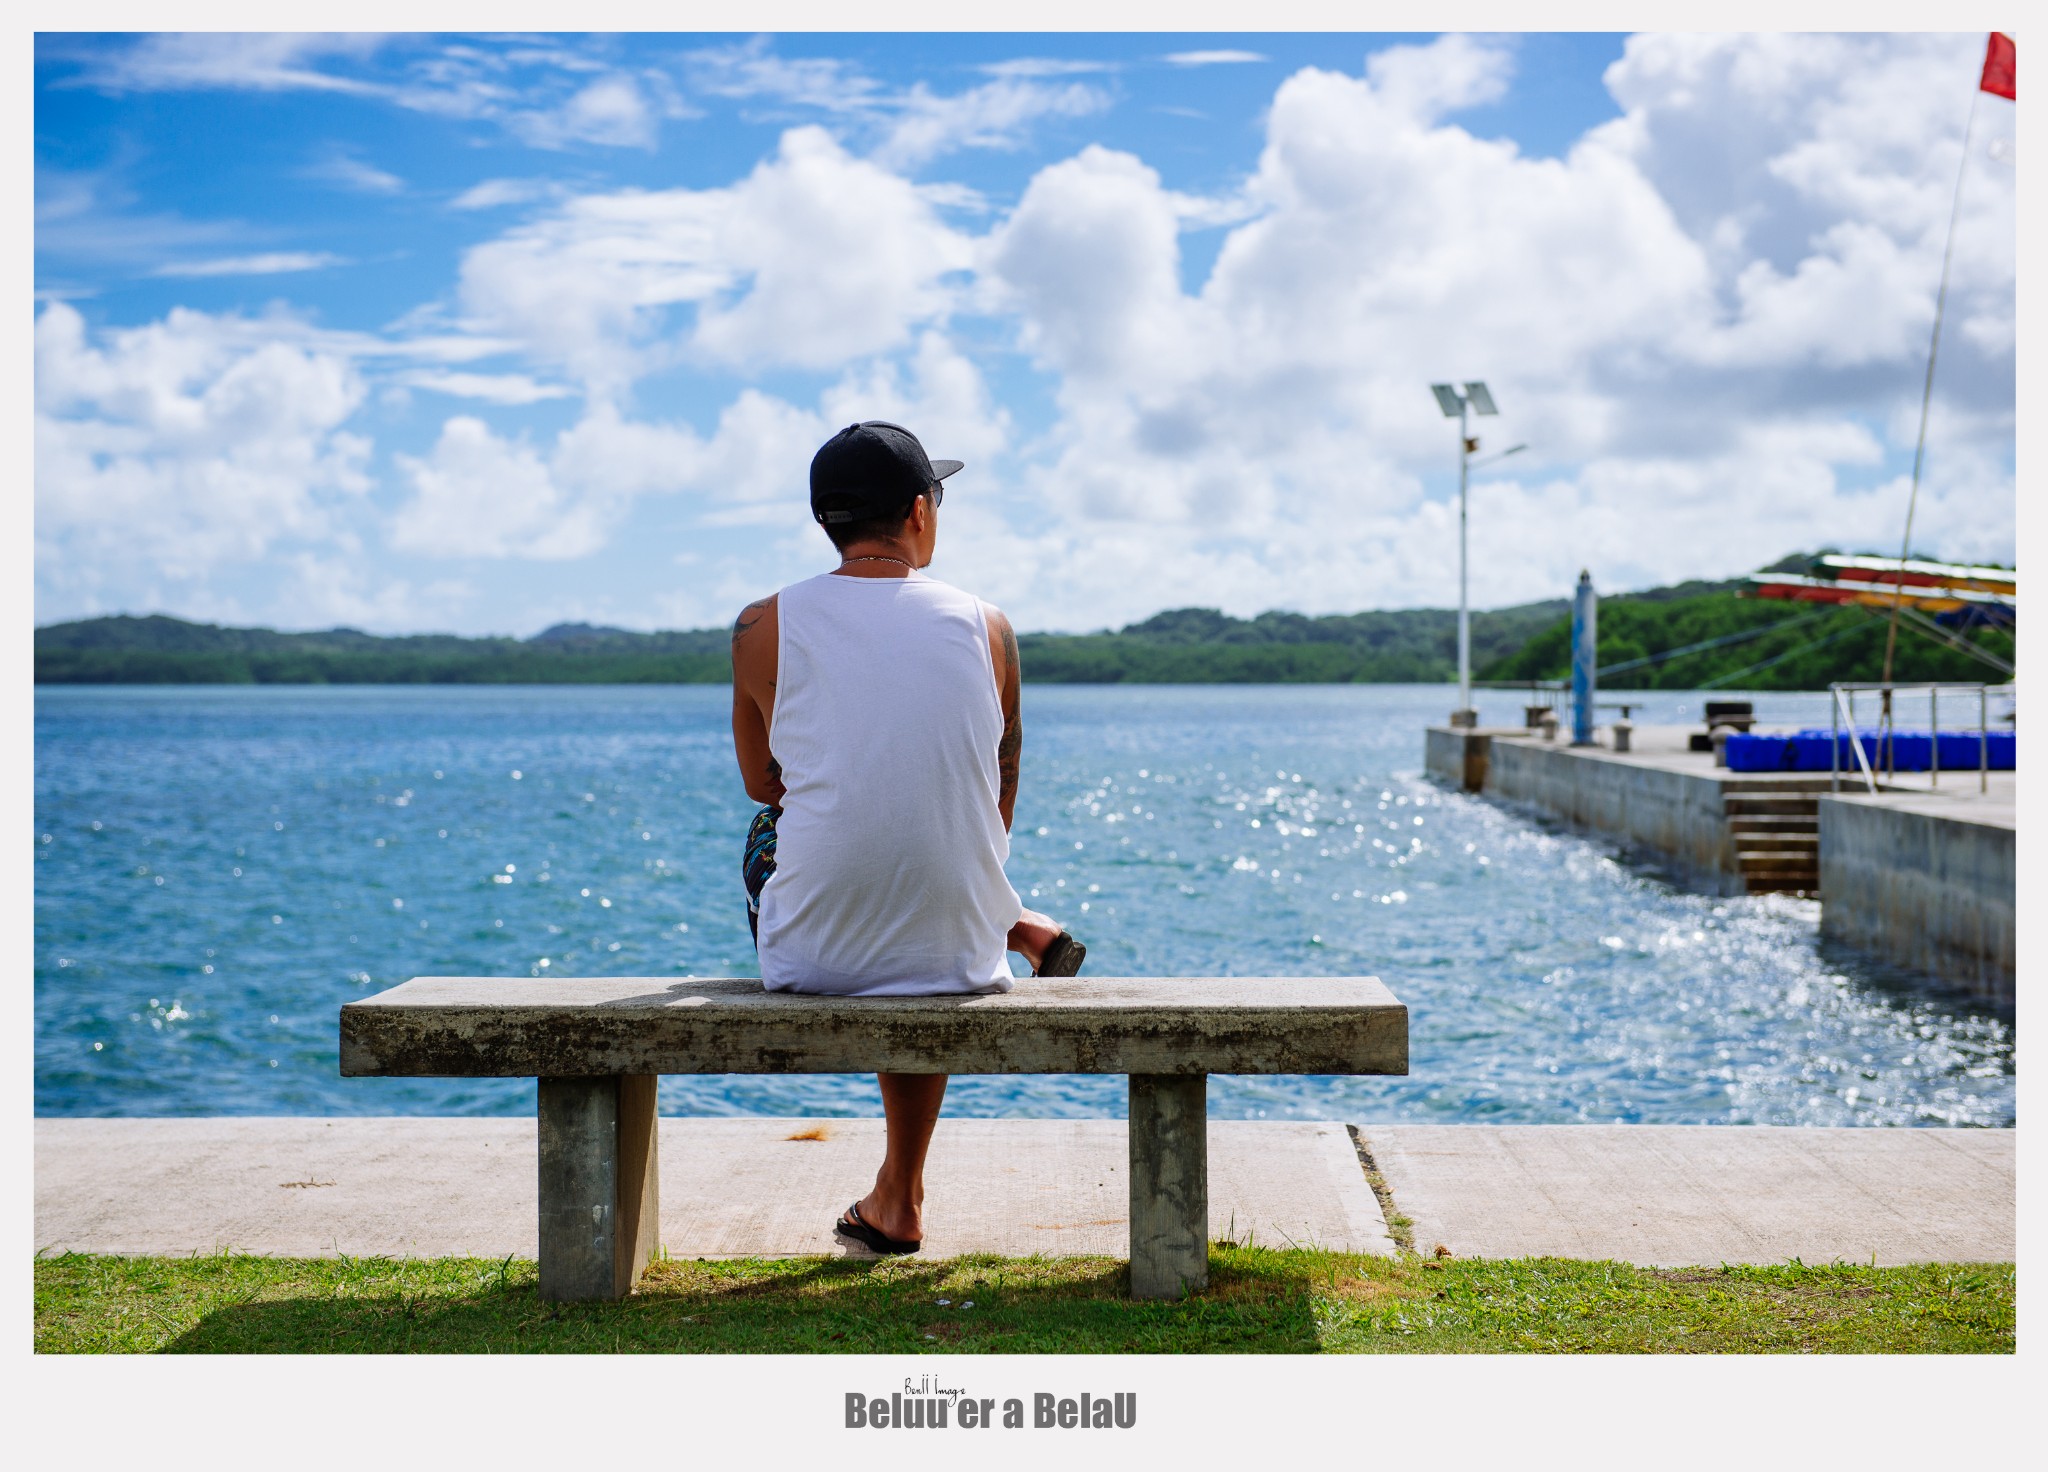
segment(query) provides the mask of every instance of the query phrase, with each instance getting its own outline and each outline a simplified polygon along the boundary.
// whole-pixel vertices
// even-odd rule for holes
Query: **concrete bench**
[[[1172,1297],[1207,1283],[1207,1074],[1406,1074],[1407,1010],[1376,978],[1028,978],[1008,994],[917,998],[831,998],[766,992],[752,979],[521,979],[423,977],[340,1008],[341,1075],[538,1078],[540,1294],[556,1301],[626,1296],[658,1245],[656,1078],[663,1074],[792,1073],[1080,1073],[1129,1075],[1130,1281],[1136,1298]]]

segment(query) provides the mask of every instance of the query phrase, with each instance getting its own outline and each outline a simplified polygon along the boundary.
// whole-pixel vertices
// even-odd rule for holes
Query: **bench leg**
[[[1208,1286],[1207,1225],[1206,1075],[1136,1075],[1129,1077],[1130,1264],[1132,1296],[1141,1299],[1178,1299],[1183,1292]]]
[[[658,1245],[658,1138],[655,1109],[656,1079],[652,1076],[540,1078],[539,1084],[539,1294],[542,1299],[563,1301],[625,1298]]]

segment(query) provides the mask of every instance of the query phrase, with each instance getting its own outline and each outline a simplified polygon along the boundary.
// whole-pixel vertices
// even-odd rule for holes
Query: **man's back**
[[[868,419],[835,433],[811,460],[810,511],[840,557],[839,569],[747,605],[732,633],[734,753],[749,797],[762,804],[747,833],[741,870],[767,988],[858,995],[896,995],[1009,990],[1008,949],[1023,954],[1037,976],[1075,976],[1087,949],[1050,917],[1024,908],[1002,872],[1017,795],[1022,736],[1019,658],[1014,629],[998,609],[918,573],[934,559],[945,479],[963,468],[958,460],[928,458],[916,436],[899,424]],[[885,1124],[885,1157],[872,1190],[835,1219],[834,1231],[880,1254],[917,1252],[922,1241],[923,1164],[948,1083],[944,1074],[878,1074]]]
[[[776,868],[760,894],[760,959],[764,984],[770,989],[873,995],[1006,990],[1011,985],[1004,938],[1022,908],[1003,872],[1009,841],[999,806],[999,748],[1005,727],[982,603],[974,597],[928,577],[856,577],[828,574],[786,588],[777,596],[778,653],[769,739],[785,790],[777,823]]]

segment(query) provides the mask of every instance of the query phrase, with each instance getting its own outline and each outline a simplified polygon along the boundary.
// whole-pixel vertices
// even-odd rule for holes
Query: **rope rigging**
[[[1741,642],[1780,630],[1792,628],[1816,619],[1831,610],[1822,608],[1806,614],[1673,649],[1598,669],[1596,677],[1603,679],[1611,675],[1658,663],[1684,655]]]

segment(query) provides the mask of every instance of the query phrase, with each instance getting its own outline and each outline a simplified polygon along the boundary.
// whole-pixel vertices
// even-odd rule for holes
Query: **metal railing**
[[[1831,746],[1831,791],[1841,791],[1841,732],[1846,724],[1857,765],[1871,794],[1878,792],[1874,763],[1866,753],[1855,719],[1855,697],[1858,692],[1878,691],[1884,694],[1876,742],[1888,784],[1896,780],[1896,727],[1892,695],[1906,691],[1927,691],[1930,707],[1929,789],[1936,789],[1941,765],[1938,695],[1943,690],[1977,694],[1979,709],[1979,766],[1980,792],[1988,792],[1989,753],[1988,732],[1988,706],[1991,693],[2013,690],[2013,685],[1993,686],[1980,682],[1874,682],[1830,682],[1833,723]]]

